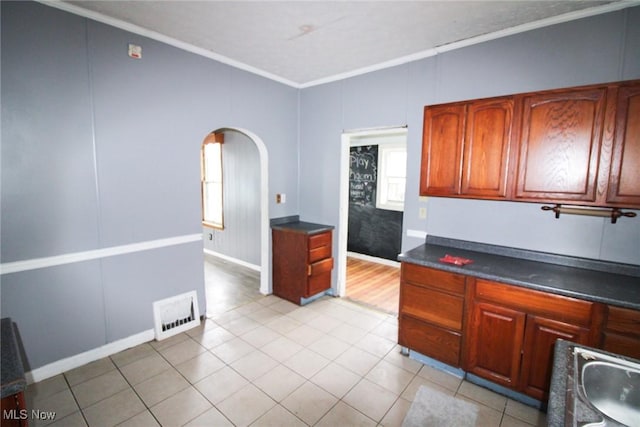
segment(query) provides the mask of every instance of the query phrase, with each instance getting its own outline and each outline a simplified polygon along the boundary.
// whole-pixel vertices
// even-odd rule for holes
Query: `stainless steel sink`
[[[640,364],[624,358],[615,357],[611,355],[576,346],[573,351],[575,384],[574,385],[575,400],[577,404],[582,403],[593,409],[599,416],[599,420],[592,423],[582,424],[596,426],[619,426],[640,427]]]

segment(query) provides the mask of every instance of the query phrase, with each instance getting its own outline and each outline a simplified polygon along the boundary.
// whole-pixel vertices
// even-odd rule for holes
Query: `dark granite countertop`
[[[1,397],[4,398],[23,391],[26,387],[26,383],[23,366],[18,347],[13,323],[10,318],[1,318],[1,331],[0,335],[1,343],[1,364],[0,368],[1,386]]]
[[[310,235],[332,230],[333,230],[335,226],[312,223],[301,221],[290,221],[292,222],[276,223],[272,223],[271,228],[273,229],[291,231]]]
[[[399,255],[398,260],[466,275],[581,299],[640,310],[640,266],[606,262],[484,244],[431,236],[427,236],[425,244]],[[447,254],[470,259],[473,263],[462,266],[444,263],[439,260]]]

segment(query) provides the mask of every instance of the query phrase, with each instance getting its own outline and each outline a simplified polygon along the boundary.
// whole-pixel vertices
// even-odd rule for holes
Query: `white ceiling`
[[[297,87],[305,87],[429,56],[441,51],[529,29],[640,4],[638,0],[608,0],[602,1],[572,0],[460,1],[456,0],[438,1],[156,1],[44,1],[48,4],[160,40]]]

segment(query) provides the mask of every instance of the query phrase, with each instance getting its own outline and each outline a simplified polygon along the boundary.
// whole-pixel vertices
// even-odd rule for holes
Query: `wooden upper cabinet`
[[[607,197],[607,202],[627,206],[640,206],[640,81],[633,84],[624,85],[619,88],[617,96],[615,123],[615,134],[612,153],[612,158]]]
[[[605,114],[607,87],[596,87],[525,95],[522,99],[522,112],[519,156],[515,198],[522,200],[545,200],[574,203],[583,202],[591,203],[596,202],[600,146]]]
[[[499,198],[504,198],[507,193],[507,172],[513,110],[513,98],[501,98],[485,99],[471,102],[425,107],[420,195]]]
[[[461,193],[465,195],[472,195],[501,198],[507,196],[508,163],[513,111],[513,100],[511,97],[487,100],[470,103],[467,110],[466,129],[463,147],[463,163]]]
[[[628,81],[528,93],[428,106],[424,110],[420,195],[611,207],[640,208],[640,80]]]
[[[462,104],[425,107],[424,117],[420,191],[420,195],[455,195],[459,193],[460,185],[462,148],[464,133],[466,106]]]

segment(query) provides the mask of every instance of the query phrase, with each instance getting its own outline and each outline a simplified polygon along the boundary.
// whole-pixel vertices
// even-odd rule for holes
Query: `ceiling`
[[[579,0],[456,1],[243,1],[48,1],[44,3],[76,13],[195,52],[296,87],[305,87],[398,64],[476,42],[543,26],[640,4],[638,0],[609,0],[601,1]]]

